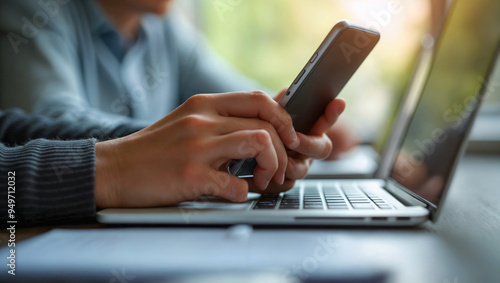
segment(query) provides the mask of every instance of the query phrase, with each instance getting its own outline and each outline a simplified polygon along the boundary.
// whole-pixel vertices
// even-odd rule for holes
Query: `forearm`
[[[46,223],[83,221],[95,217],[96,210],[94,198],[95,162],[95,139],[75,141],[52,141],[39,139],[28,142],[24,146],[8,147],[0,144],[0,171],[3,177],[0,186],[0,194],[2,209],[1,218],[2,224],[7,220],[17,220],[19,225],[42,224]],[[14,212],[14,218],[9,218],[8,207],[8,197],[15,201],[13,208]],[[8,176],[15,177],[9,179]]]
[[[96,120],[77,120],[73,121],[64,119],[58,119],[50,118],[40,115],[30,115],[16,109],[12,109],[4,112],[0,112],[0,141],[7,145],[20,145],[30,140],[39,138],[52,139],[72,140],[94,138],[101,140],[124,136],[136,132],[147,125],[144,123],[134,123],[125,120],[121,122],[109,123],[100,123]]]

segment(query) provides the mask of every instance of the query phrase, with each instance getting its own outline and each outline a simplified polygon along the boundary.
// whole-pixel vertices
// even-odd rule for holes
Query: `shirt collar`
[[[144,16],[142,20],[139,29],[139,34],[136,42],[132,43],[132,44],[122,37],[118,31],[109,20],[99,5],[95,0],[85,1],[81,1],[87,6],[89,23],[93,33],[100,36],[106,43],[115,55],[121,60],[125,54],[133,45],[140,44],[146,40],[147,34],[147,24]]]
[[[92,32],[102,35],[102,34],[110,32],[114,32],[118,33],[106,16],[97,2],[93,0],[86,1],[82,1],[87,7],[88,12],[88,16],[89,22]]]

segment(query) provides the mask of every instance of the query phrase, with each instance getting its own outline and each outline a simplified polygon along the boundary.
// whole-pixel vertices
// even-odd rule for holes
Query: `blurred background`
[[[378,45],[344,89],[340,96],[348,102],[345,116],[357,129],[363,140],[373,140],[393,111],[401,96],[420,48],[420,44],[425,34],[429,33],[431,22],[431,0],[395,1],[369,0],[317,0],[313,1],[297,0],[216,0],[212,1],[194,0],[177,1],[186,16],[205,36],[211,48],[245,74],[261,83],[268,92],[276,93],[290,84],[314,52],[334,24],[344,18],[380,30],[381,39]]]
[[[379,135],[388,134],[388,120],[394,117],[408,81],[416,64],[422,44],[432,44],[432,37],[438,34],[442,19],[451,1],[441,0],[319,0],[312,1],[299,0],[183,0],[176,3],[185,18],[198,28],[205,37],[210,47],[244,74],[261,83],[267,92],[276,93],[290,84],[319,45],[333,25],[341,19],[347,19],[381,31],[381,39],[379,44],[339,95],[347,101],[347,108],[343,117],[351,122],[364,142],[374,141]],[[488,99],[487,104],[500,101],[500,94]]]

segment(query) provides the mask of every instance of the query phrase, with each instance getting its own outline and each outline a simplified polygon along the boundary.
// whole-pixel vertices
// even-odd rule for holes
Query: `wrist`
[[[94,195],[95,203],[98,208],[116,207],[118,205],[117,188],[119,188],[118,181],[119,181],[118,166],[117,167],[118,162],[116,158],[116,140],[108,140],[110,141],[98,142],[95,147],[95,176]]]

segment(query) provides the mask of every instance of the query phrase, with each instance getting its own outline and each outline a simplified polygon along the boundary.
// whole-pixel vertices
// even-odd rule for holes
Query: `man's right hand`
[[[248,182],[228,174],[225,170],[227,163],[233,159],[255,158],[258,164],[254,172],[253,181],[259,189],[264,190],[271,181],[276,184],[283,184],[288,157],[285,148],[296,149],[300,143],[294,130],[290,116],[280,105],[264,92],[253,92],[195,95],[167,116],[145,129],[126,137],[97,143],[96,148],[96,175],[95,194],[96,206],[100,208],[115,207],[140,207],[169,205],[193,199],[203,195],[219,196],[232,201],[246,201],[248,190]]]

